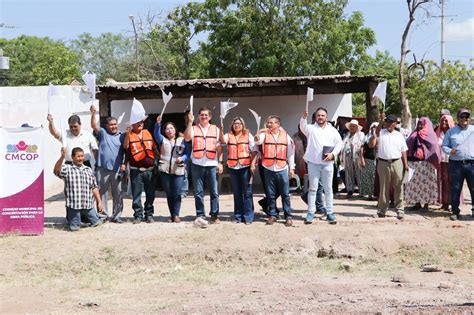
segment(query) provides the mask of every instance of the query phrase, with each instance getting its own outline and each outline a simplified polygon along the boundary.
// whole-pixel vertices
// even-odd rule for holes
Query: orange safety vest
[[[204,157],[204,154],[208,159],[212,160],[216,159],[217,151],[217,127],[211,124],[205,137],[199,125],[193,126],[194,130],[193,149],[193,157],[196,159],[200,159]]]
[[[239,139],[231,132],[229,132],[228,137],[228,150],[227,165],[230,167],[236,167],[238,162],[242,166],[246,166],[250,165],[251,160],[250,156],[249,133],[248,131],[241,135]]]
[[[280,168],[284,168],[287,164],[287,148],[288,144],[286,131],[280,129],[279,135],[277,141],[275,141],[274,137],[271,133],[267,131],[265,137],[263,148],[263,156],[262,165],[267,167],[271,167],[276,161],[276,165]]]
[[[154,159],[155,155],[153,151],[153,145],[154,141],[151,135],[147,130],[142,130],[142,138],[140,139],[139,135],[132,131],[129,134],[129,138],[130,152],[133,160],[137,162],[143,160],[147,156]]]

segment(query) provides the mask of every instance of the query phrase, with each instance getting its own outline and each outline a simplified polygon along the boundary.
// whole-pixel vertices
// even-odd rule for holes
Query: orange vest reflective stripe
[[[276,161],[276,165],[280,168],[284,168],[287,164],[287,149],[288,143],[287,138],[287,134],[284,130],[280,130],[279,135],[277,141],[275,141],[274,136],[270,132],[266,132],[265,138],[263,146],[263,157],[262,164],[267,167],[271,167]]]
[[[200,159],[204,157],[204,154],[208,159],[212,160],[216,159],[217,151],[217,127],[214,125],[210,125],[206,136],[205,137],[199,125],[193,126],[194,130],[193,149],[193,158]]]
[[[139,135],[132,131],[129,134],[129,145],[131,156],[136,162],[143,160],[147,156],[154,159],[155,155],[153,151],[153,143],[154,141],[150,133],[146,130],[142,130],[142,138],[140,139]]]
[[[250,165],[251,160],[250,156],[249,133],[248,131],[241,135],[239,139],[231,132],[228,133],[228,150],[227,165],[230,167],[236,167],[238,162],[242,166],[246,166]]]

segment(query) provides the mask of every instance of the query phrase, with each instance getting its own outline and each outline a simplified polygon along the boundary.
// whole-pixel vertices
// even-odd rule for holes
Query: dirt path
[[[184,223],[167,223],[164,197],[155,201],[157,222],[153,224],[106,224],[95,229],[85,228],[74,234],[61,229],[65,210],[63,200],[46,202],[46,226],[44,235],[36,237],[8,236],[0,237],[0,313],[44,313],[53,314],[76,313],[117,313],[121,314],[182,312],[189,313],[266,313],[270,312],[317,313],[341,313],[352,312],[385,313],[406,312],[427,313],[474,313],[474,230],[472,217],[455,223],[448,220],[448,213],[437,211],[408,213],[404,222],[397,221],[393,212],[385,219],[372,218],[375,213],[374,202],[340,199],[334,201],[339,224],[332,226],[320,220],[309,226],[303,224],[305,206],[298,196],[292,197],[292,205],[295,210],[295,227],[287,228],[281,223],[266,227],[260,211],[253,225],[234,224],[231,220],[232,196],[223,195],[220,204],[224,222],[205,229],[194,228],[192,223],[194,211],[193,198],[186,198],[183,207]],[[421,272],[420,267],[427,264],[438,266],[440,272]],[[127,199],[124,217],[131,219],[131,201]],[[469,205],[462,208],[464,215],[470,214]]]

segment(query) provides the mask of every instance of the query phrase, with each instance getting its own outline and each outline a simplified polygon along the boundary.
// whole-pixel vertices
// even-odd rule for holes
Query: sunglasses
[[[461,119],[467,119],[471,116],[468,114],[463,114],[458,117]]]

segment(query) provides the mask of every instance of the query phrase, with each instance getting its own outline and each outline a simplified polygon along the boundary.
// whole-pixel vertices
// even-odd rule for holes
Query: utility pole
[[[134,17],[133,15],[129,15],[129,20],[130,18],[133,27],[135,38],[135,61],[137,69],[135,70],[137,71],[136,76],[137,76],[136,79],[139,80],[140,80],[140,67],[139,63],[138,44],[138,35],[136,29],[136,27],[134,21]]]
[[[441,10],[441,14],[440,18],[441,22],[441,43],[440,41],[441,46],[440,59],[440,64],[442,68],[444,64],[444,0],[440,0]]]

